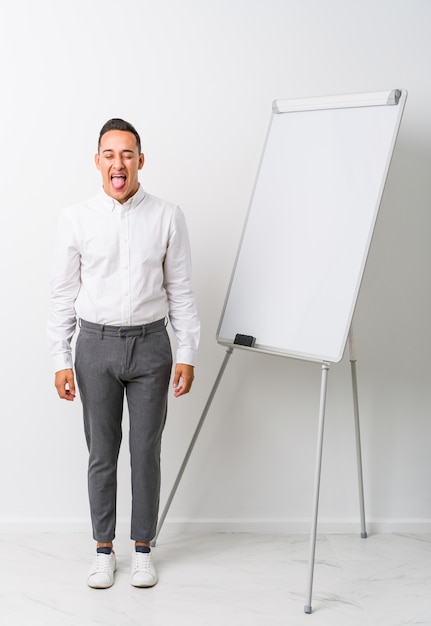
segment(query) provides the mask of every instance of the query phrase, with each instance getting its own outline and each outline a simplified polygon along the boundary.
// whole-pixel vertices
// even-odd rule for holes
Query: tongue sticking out
[[[111,181],[112,185],[115,190],[120,190],[124,187],[126,180],[124,176],[112,176]]]

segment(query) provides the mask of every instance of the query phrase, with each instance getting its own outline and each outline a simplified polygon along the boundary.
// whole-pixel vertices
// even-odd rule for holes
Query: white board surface
[[[236,334],[252,335],[256,341],[253,349],[308,360],[338,362],[343,355],[400,122],[407,94],[405,90],[390,91],[290,101],[275,101],[265,146],[236,260],[217,332],[217,341],[224,345],[234,345]]]

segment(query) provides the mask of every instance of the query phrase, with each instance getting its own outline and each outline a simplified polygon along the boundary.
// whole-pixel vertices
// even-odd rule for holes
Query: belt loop
[[[142,325],[141,330],[141,337],[144,338],[146,334],[146,326],[144,325]]]
[[[105,325],[102,325],[101,334],[101,340],[105,339],[104,338],[104,335]]]
[[[81,327],[81,318],[78,319],[78,325],[80,329]]]

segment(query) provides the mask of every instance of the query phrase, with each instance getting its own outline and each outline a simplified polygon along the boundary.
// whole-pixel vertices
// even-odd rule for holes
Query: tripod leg
[[[359,415],[358,393],[357,384],[356,363],[356,359],[353,336],[353,332],[351,327],[349,335],[349,343],[350,355],[351,371],[353,396],[355,432],[357,463],[358,482],[359,492],[360,515],[361,525],[361,538],[367,538],[365,515],[363,480],[361,445]]]
[[[201,416],[179,471],[161,516],[159,520],[155,536],[151,543],[154,547],[155,546],[157,539],[179,484],[191,454],[204,422],[219,384],[229,359],[234,349],[230,347],[227,351],[212,389]]]
[[[327,379],[330,364],[323,362],[322,369],[320,403],[318,427],[318,435],[317,452],[314,495],[314,501],[312,525],[310,540],[310,545],[308,579],[306,595],[306,603],[304,607],[304,612],[308,614],[312,612],[311,602],[314,568],[316,541],[320,484],[322,457],[325,410],[326,401]]]

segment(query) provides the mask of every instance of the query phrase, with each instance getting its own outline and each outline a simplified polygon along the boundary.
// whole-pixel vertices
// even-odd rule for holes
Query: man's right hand
[[[55,386],[57,390],[58,396],[62,399],[73,401],[76,395],[74,377],[73,368],[61,370],[56,372],[55,377]]]

